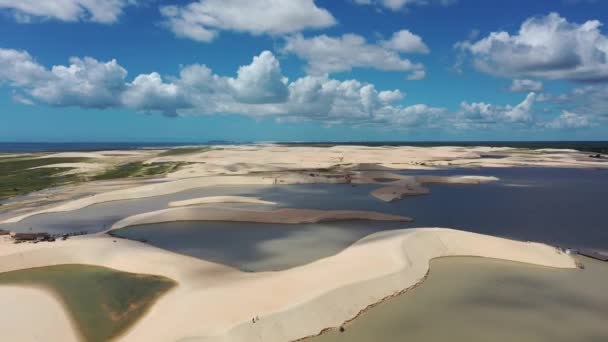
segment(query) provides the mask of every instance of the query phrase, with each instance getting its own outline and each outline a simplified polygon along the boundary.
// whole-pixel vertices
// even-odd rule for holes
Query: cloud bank
[[[73,107],[103,109],[129,109],[141,112],[160,113],[169,116],[189,115],[234,114],[272,118],[285,121],[315,121],[330,124],[343,124],[355,126],[371,126],[390,129],[439,128],[471,129],[513,126],[524,128],[564,129],[590,127],[592,122],[588,116],[578,114],[580,109],[563,110],[561,114],[548,121],[538,121],[534,114],[535,103],[554,102],[601,97],[607,93],[605,87],[589,86],[558,97],[531,92],[517,105],[499,105],[483,102],[462,102],[458,110],[450,111],[445,108],[421,104],[403,105],[399,103],[407,96],[399,90],[378,90],[375,85],[355,80],[335,80],[326,75],[309,75],[290,81],[283,75],[280,64],[272,52],[264,51],[236,71],[235,76],[216,75],[206,64],[184,65],[176,76],[163,76],[156,72],[136,75],[130,80],[126,69],[115,60],[100,61],[90,57],[71,57],[68,65],[56,65],[48,68],[38,63],[28,52],[11,49],[0,49],[0,82],[13,88],[12,96],[15,101],[27,105],[44,104],[57,107]]]
[[[427,124],[446,111],[442,108],[436,108],[421,104],[406,106],[396,104],[406,96],[398,90],[379,91],[373,84],[352,80],[339,81],[325,76],[306,76],[290,82],[282,73],[279,62],[271,52],[265,51],[254,57],[251,63],[239,68],[235,77],[222,76],[215,74],[205,65],[196,64],[183,67],[178,76],[164,77],[155,72],[137,75],[130,82],[127,78],[127,71],[115,60],[104,62],[90,57],[70,59],[70,65],[56,65],[50,68],[40,65],[28,52],[10,49],[0,49],[0,82],[6,83],[15,89],[14,97],[18,102],[30,104],[39,103],[61,107],[75,106],[83,108],[126,108],[144,112],[158,112],[170,116],[208,114],[240,114],[254,116],[265,116],[293,120],[314,120],[329,123],[370,124],[395,124],[409,126]]]

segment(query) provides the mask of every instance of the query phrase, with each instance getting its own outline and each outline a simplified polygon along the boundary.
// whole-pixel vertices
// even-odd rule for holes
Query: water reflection
[[[403,228],[403,222],[394,222],[357,220],[336,222],[308,224],[277,224],[226,222],[173,222],[129,227],[112,232],[117,236],[146,242],[155,246],[183,254],[232,266],[245,271],[278,271],[309,263],[318,259],[334,255],[358,240],[368,235],[381,230]]]
[[[149,211],[166,208],[170,201],[206,196],[226,195],[253,196],[280,203],[279,207],[327,209],[368,210],[413,217],[415,222],[401,226],[420,227],[439,226],[519,239],[538,241],[572,247],[608,249],[608,233],[605,210],[605,200],[608,193],[608,171],[584,169],[532,168],[485,168],[481,169],[450,169],[434,171],[408,171],[403,174],[475,175],[500,177],[501,181],[478,185],[431,185],[432,194],[407,198],[401,201],[385,203],[374,198],[368,194],[380,185],[338,185],[334,184],[259,186],[217,186],[190,190],[174,194],[141,199],[109,202],[70,212],[43,214],[34,216],[14,224],[0,224],[0,229],[23,231],[45,231],[56,233],[86,230],[90,232],[101,231],[124,217]],[[223,206],[267,209],[268,206],[227,204]]]

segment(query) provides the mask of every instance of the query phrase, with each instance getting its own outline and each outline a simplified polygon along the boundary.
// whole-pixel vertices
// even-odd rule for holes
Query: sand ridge
[[[165,209],[131,216],[121,220],[112,225],[109,231],[124,228],[130,226],[165,222],[186,221],[225,221],[240,222],[293,224],[314,223],[333,221],[358,220],[391,221],[412,222],[411,218],[407,217],[368,211],[338,210],[299,209],[291,208],[283,208],[271,210],[251,210],[201,207],[194,206]]]
[[[169,207],[176,207],[198,205],[205,204],[228,203],[237,203],[254,204],[271,205],[275,205],[278,203],[270,201],[266,201],[256,197],[236,196],[208,196],[206,197],[202,197],[179,201],[173,201],[169,203]]]

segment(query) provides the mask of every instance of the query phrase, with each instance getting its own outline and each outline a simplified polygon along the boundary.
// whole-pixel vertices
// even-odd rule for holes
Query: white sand
[[[110,230],[114,230],[130,226],[156,223],[182,221],[221,221],[267,223],[301,224],[306,223],[314,223],[331,221],[358,220],[393,221],[410,222],[412,218],[368,211],[334,210],[301,209],[285,208],[270,210],[251,210],[216,208],[198,207],[181,207],[161,210],[130,216],[113,224]]]
[[[1,325],[0,340],[5,341],[38,342],[42,341],[73,342],[79,341],[79,337],[70,318],[60,301],[46,289],[20,286],[10,286],[0,285],[0,319]]]
[[[0,244],[0,272],[24,268],[70,263],[94,264],[130,272],[162,275],[177,280],[179,286],[161,298],[149,312],[122,338],[127,341],[171,341],[187,338],[204,341],[287,341],[316,334],[326,327],[337,326],[356,315],[367,306],[422,281],[428,269],[430,258],[457,255],[490,257],[554,267],[574,268],[575,264],[572,258],[546,245],[514,241],[471,233],[439,228],[421,228],[377,233],[367,237],[336,255],[309,264],[278,272],[245,273],[229,267],[177,254],[137,242],[100,236],[83,237],[51,244]],[[253,325],[250,319],[258,315],[261,320]]]
[[[204,204],[227,203],[240,203],[253,204],[272,205],[276,205],[276,202],[262,200],[256,197],[234,196],[209,196],[207,197],[193,198],[193,199],[178,201],[174,201],[169,203],[169,207],[177,207],[197,205]]]
[[[480,167],[487,166],[544,166],[567,167],[593,167],[608,168],[608,164],[600,160],[589,158],[587,153],[570,150],[530,150],[506,148],[478,147],[457,147],[453,146],[435,147],[410,147],[406,146],[394,147],[337,146],[328,148],[320,147],[291,147],[267,145],[254,145],[250,146],[226,146],[203,153],[154,158],[150,161],[182,161],[194,163],[170,175],[174,178],[195,177],[222,174],[246,174],[252,172],[326,168],[338,166],[351,167],[359,165],[373,165],[389,169],[426,169],[438,166]]]

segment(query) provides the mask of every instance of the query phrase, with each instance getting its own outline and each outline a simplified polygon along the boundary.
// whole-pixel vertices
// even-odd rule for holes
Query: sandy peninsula
[[[333,221],[358,220],[379,221],[390,221],[411,222],[412,218],[402,216],[385,214],[376,212],[362,211],[332,210],[298,209],[286,208],[270,210],[249,210],[195,207],[174,208],[156,211],[128,217],[115,223],[110,229],[110,231],[130,226],[165,222],[188,221],[221,221],[267,223],[300,224],[305,223],[315,223]]]
[[[257,204],[268,205],[276,205],[276,202],[262,200],[256,197],[236,196],[210,196],[206,197],[196,198],[180,201],[174,201],[169,203],[169,207],[176,207],[197,205],[206,204],[229,203]]]

